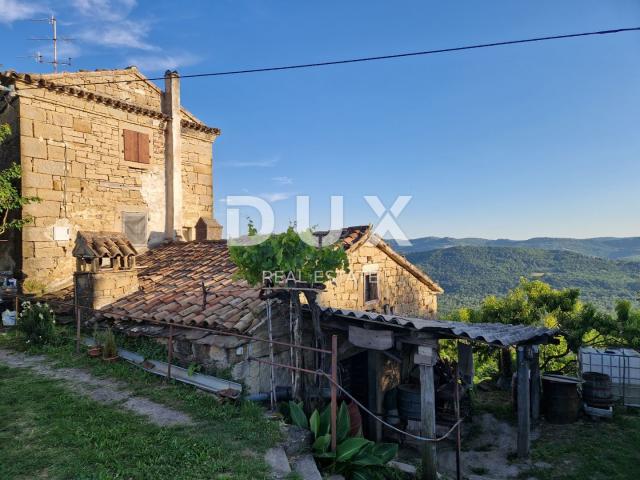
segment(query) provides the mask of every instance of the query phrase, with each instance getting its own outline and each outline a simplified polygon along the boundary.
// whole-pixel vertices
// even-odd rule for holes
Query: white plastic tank
[[[640,352],[632,349],[622,348],[611,348],[601,349],[590,347],[582,347],[579,351],[580,373],[595,372],[605,374],[611,378],[613,395],[615,400],[621,400],[623,404],[629,406],[640,407]]]

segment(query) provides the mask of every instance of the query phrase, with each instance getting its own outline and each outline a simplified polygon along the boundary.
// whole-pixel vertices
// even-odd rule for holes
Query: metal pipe
[[[335,453],[337,446],[337,388],[336,386],[338,382],[337,375],[337,364],[338,350],[337,335],[332,335],[331,352],[331,380],[330,384],[331,392],[331,451]]]

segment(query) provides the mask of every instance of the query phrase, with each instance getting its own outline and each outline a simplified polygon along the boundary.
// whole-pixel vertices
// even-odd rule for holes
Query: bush
[[[55,336],[55,315],[49,305],[38,302],[34,304],[28,301],[22,303],[20,313],[18,317],[17,328],[25,338],[25,343],[36,345],[43,345],[52,341]]]
[[[105,333],[103,339],[103,358],[107,359],[108,358],[113,358],[118,355],[117,346],[114,334],[110,328],[108,328]]]

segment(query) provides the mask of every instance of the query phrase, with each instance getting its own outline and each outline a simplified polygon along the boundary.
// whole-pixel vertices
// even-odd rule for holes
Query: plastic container
[[[16,324],[16,311],[8,310],[7,308],[2,314],[2,322],[3,326],[15,326]]]

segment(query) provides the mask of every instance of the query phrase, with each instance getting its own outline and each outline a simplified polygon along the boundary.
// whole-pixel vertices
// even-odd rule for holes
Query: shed
[[[346,352],[350,345],[367,351],[367,375],[373,383],[368,385],[369,409],[378,412],[382,409],[382,391],[380,368],[382,356],[408,359],[420,368],[420,399],[421,435],[427,438],[436,438],[436,395],[434,383],[434,370],[438,357],[438,341],[442,339],[458,339],[473,343],[481,343],[501,348],[515,347],[517,351],[518,381],[518,437],[517,450],[519,456],[524,457],[529,454],[530,418],[538,418],[540,397],[539,384],[538,345],[557,342],[558,330],[533,326],[487,323],[479,324],[409,317],[343,309],[323,308],[323,329],[327,332],[338,332],[343,339],[342,352]],[[436,442],[424,442],[423,453],[423,478],[432,479],[437,478]],[[376,439],[381,436],[381,425],[373,419]]]

